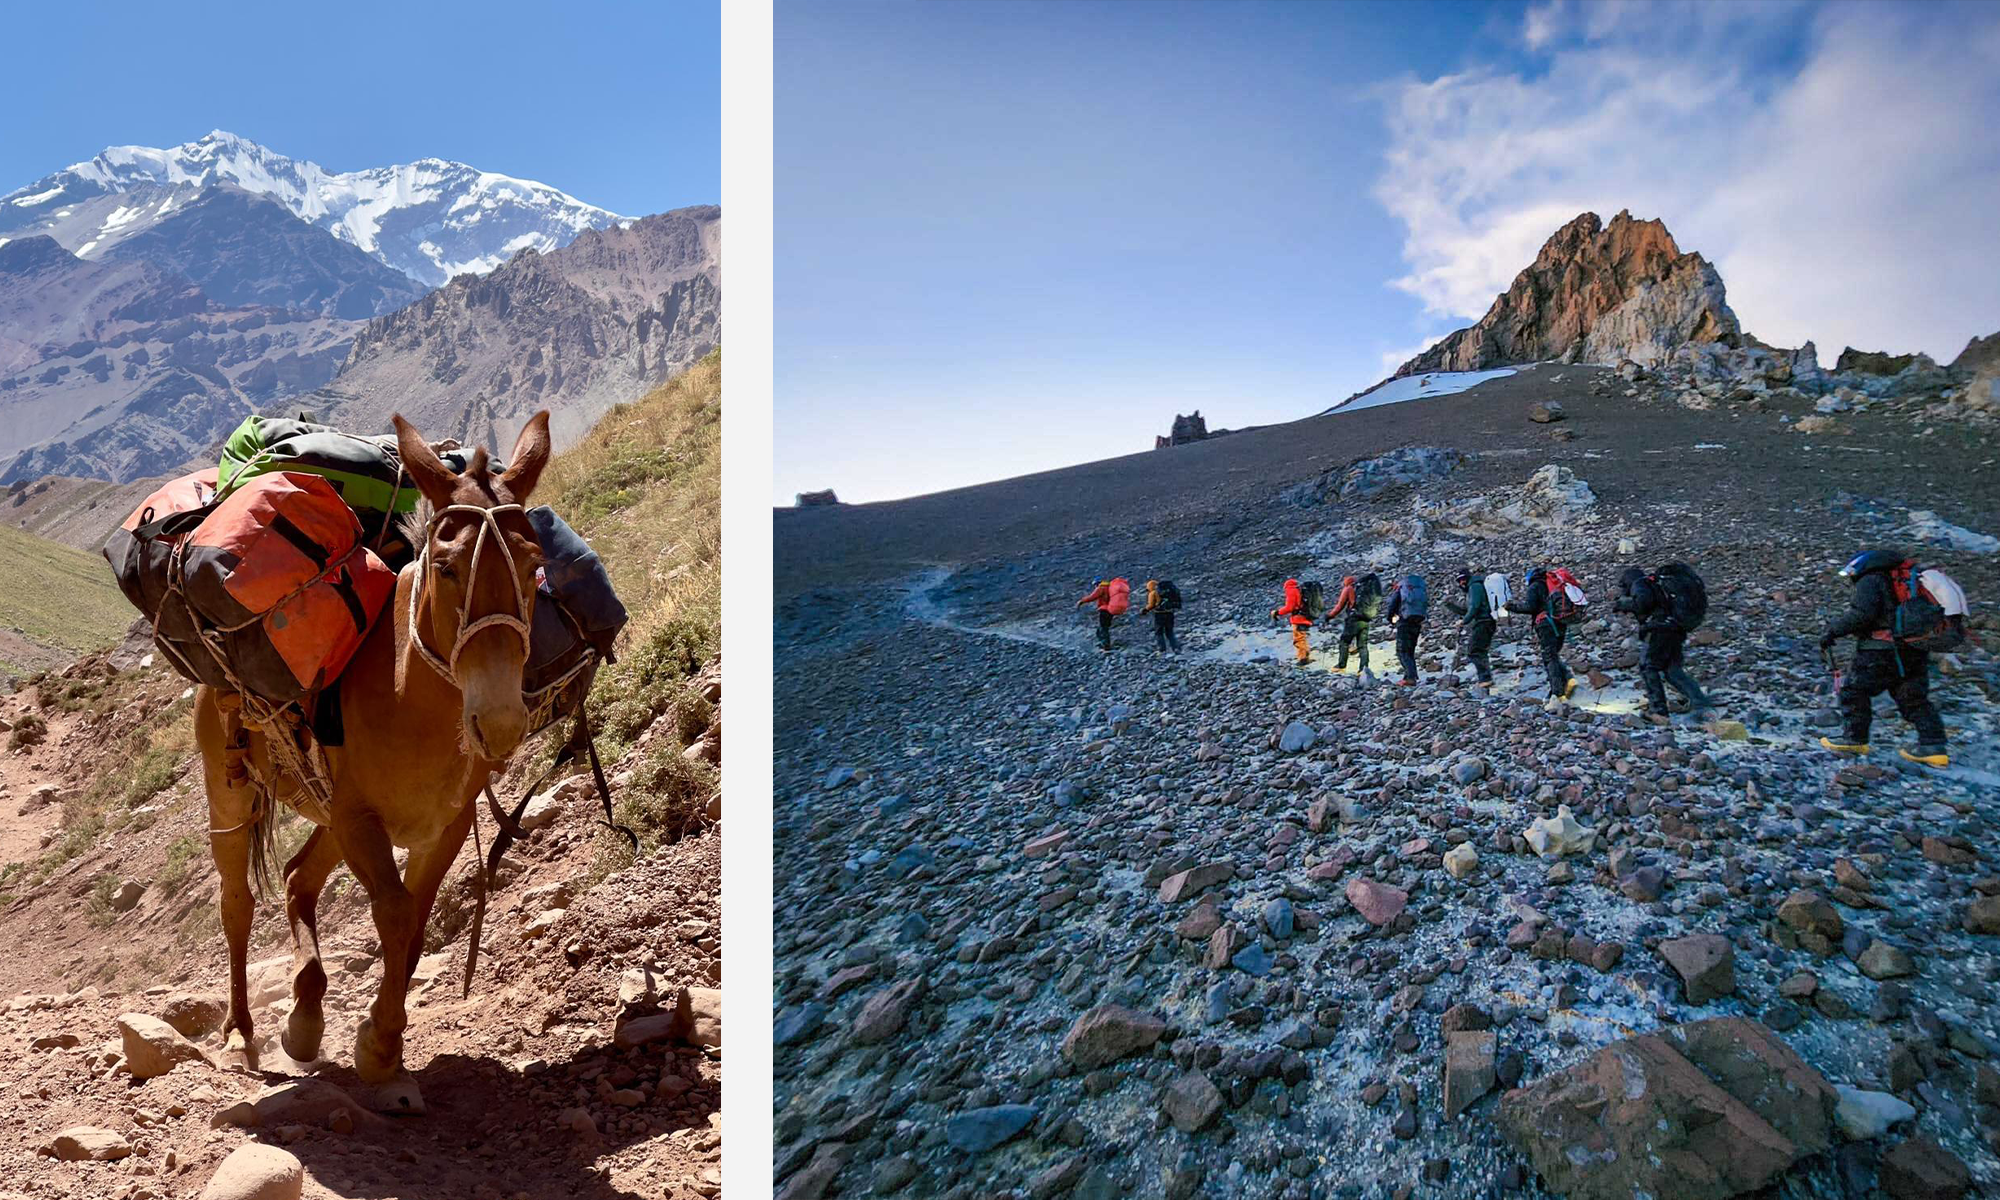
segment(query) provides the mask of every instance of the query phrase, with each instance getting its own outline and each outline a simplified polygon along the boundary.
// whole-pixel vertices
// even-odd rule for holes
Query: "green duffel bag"
[[[421,496],[402,470],[394,434],[363,436],[303,420],[252,415],[244,420],[225,442],[219,465],[218,492],[223,497],[248,480],[272,471],[309,473],[325,479],[355,512],[363,527],[367,545],[392,568],[399,569],[415,556],[396,518],[414,510]],[[439,457],[455,471],[464,471],[469,455],[464,451],[448,451]]]

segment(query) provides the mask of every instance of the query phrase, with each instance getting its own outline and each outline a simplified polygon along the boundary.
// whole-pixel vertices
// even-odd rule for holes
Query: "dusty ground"
[[[1996,556],[1928,548],[1970,591],[1989,648],[1962,653],[1934,685],[1956,744],[1953,772],[1925,775],[1893,759],[1909,731],[1884,709],[1867,765],[1825,754],[1827,682],[1813,639],[1845,595],[1829,573],[1861,547],[1896,542],[1912,508],[1986,534],[2000,531],[2000,452],[1990,428],[1937,425],[1919,411],[1853,413],[1837,437],[1793,433],[1806,404],[1685,409],[1590,368],[1543,366],[1460,395],[1324,418],[912,501],[777,514],[776,727],[777,1169],[785,1196],[1323,1196],[1545,1194],[1484,1098],[1453,1121],[1440,1112],[1442,1013],[1473,1005],[1498,1027],[1504,1082],[1533,1083],[1634,1032],[1719,1014],[1764,1021],[1830,1080],[1907,1099],[1916,1118],[1800,1163],[1779,1190],[1785,1197],[1884,1195],[1883,1154],[1908,1138],[1934,1138],[1989,1189],[2000,1182],[1995,939],[1961,927],[1968,905],[1995,888],[2000,664],[1992,657]],[[1742,735],[1650,725],[1632,711],[1637,644],[1619,619],[1580,628],[1567,658],[1600,678],[1551,712],[1518,622],[1502,627],[1491,699],[1447,677],[1456,624],[1440,602],[1459,563],[1516,575],[1532,561],[1567,562],[1607,607],[1620,569],[1677,557],[1709,579],[1712,615],[1689,663]],[[1434,606],[1416,689],[1369,688],[1284,663],[1290,646],[1266,616],[1286,574],[1335,580],[1364,563],[1430,578]],[[1182,658],[1156,658],[1138,621],[1120,624],[1118,653],[1099,655],[1074,600],[1110,573],[1175,578],[1185,594]],[[1575,521],[1482,534],[1454,532],[1418,511],[1509,491],[1546,463],[1571,469],[1598,497]],[[1324,472],[1403,445],[1453,447],[1472,457],[1447,477],[1361,499],[1300,504],[1286,494]],[[1059,1047],[1078,1016],[1107,1002],[1160,1018],[1168,1032],[1120,1062],[1076,1064]],[[1691,932],[1720,933],[1732,945],[1738,986],[1724,998],[1693,1003],[1658,947]],[[1846,936],[1814,955],[1776,927],[1776,907],[1802,887],[1833,896]],[[1551,863],[1530,852],[1521,834],[1561,803],[1602,835],[1592,852]],[[1170,1124],[1171,1087],[1198,1070],[1222,1092],[1222,1114],[1191,1133]],[[1359,876],[1406,891],[1410,921],[1376,929],[1343,892]],[[1200,901],[1156,896],[1162,878],[1196,864],[1230,865]],[[1913,955],[1914,974],[1878,980],[1857,964],[1877,938]],[[1592,962],[1531,950],[1550,929],[1617,951]],[[1263,956],[1211,962],[1216,925]],[[1443,849],[1472,846],[1479,865],[1462,879],[1441,869]],[[1662,872],[1654,899],[1622,890],[1635,864]],[[1307,751],[1281,751],[1276,731],[1295,721],[1317,734]],[[1569,413],[1555,428],[1526,420],[1530,404],[1553,399]]]
[[[559,817],[514,850],[489,905],[479,972],[469,999],[459,998],[470,906],[469,852],[441,895],[412,1005],[407,1060],[428,1111],[341,1133],[307,1120],[259,1130],[210,1127],[213,1115],[268,1083],[311,1075],[365,1104],[375,1097],[351,1074],[351,1033],[373,997],[381,969],[364,898],[346,870],[337,871],[322,908],[323,947],[330,975],[325,1063],[291,1064],[275,1044],[289,1001],[289,939],[272,898],[261,901],[251,951],[256,1028],[265,1045],[259,1075],[189,1063],[143,1083],[115,1070],[120,1012],[157,1013],[169,994],[224,994],[226,974],[198,773],[170,743],[159,752],[160,776],[109,798],[107,827],[75,837],[81,853],[64,858],[63,813],[103,775],[129,766],[131,729],[172,730],[187,708],[182,681],[155,667],[107,673],[101,656],[61,678],[0,701],[0,719],[17,726],[32,712],[48,720],[41,743],[0,749],[0,860],[10,864],[0,883],[0,987],[0,1090],[10,1099],[8,1131],[0,1137],[0,1196],[194,1197],[227,1151],[253,1137],[282,1144],[305,1164],[307,1197],[706,1197],[720,1194],[721,1050],[665,1041],[625,1050],[611,1044],[621,973],[648,967],[659,989],[720,986],[720,828],[673,844],[619,870],[594,822],[595,796],[582,790],[565,799]],[[97,1125],[127,1138],[133,1153],[114,1162],[59,1162],[39,1152],[60,1129]],[[116,888],[127,880],[144,887],[133,907],[119,912]],[[280,850],[298,845],[306,830],[294,819],[279,831]],[[79,695],[43,708],[41,690]],[[524,931],[539,916],[550,927],[532,936]],[[210,1052],[221,1048],[211,1032],[197,1039]],[[35,801],[45,784],[55,788],[53,803]]]

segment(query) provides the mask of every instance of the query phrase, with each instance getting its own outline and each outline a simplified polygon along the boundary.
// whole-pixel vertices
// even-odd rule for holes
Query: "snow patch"
[[[43,203],[62,194],[64,188],[59,185],[53,188],[37,193],[15,199],[11,202],[18,207],[28,207]]]
[[[1392,379],[1326,410],[1317,415],[1328,415],[1462,392],[1487,381],[1516,373],[1515,368],[1499,368],[1485,371],[1461,372],[1437,372]]]

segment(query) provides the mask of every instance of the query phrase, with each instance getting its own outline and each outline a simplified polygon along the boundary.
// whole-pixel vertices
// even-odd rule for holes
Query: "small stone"
[[[1847,1139],[1858,1141],[1879,1137],[1896,1123],[1914,1118],[1916,1109],[1890,1093],[1857,1089],[1846,1085],[1836,1085],[1840,1096],[1835,1118]]]
[[[1203,865],[1170,876],[1159,885],[1158,898],[1162,903],[1175,903],[1232,878],[1234,874],[1234,863],[1221,862]]]
[[[1497,1035],[1491,1030],[1448,1033],[1443,1069],[1443,1097],[1446,1119],[1452,1120],[1493,1088],[1497,1081],[1496,1065]]]
[[[298,1200],[302,1192],[305,1171],[299,1159],[281,1148],[259,1143],[250,1143],[238,1147],[223,1160],[200,1194],[200,1200]]]
[[[1893,1200],[1958,1200],[1972,1187],[1970,1172],[1962,1161],[1928,1137],[1916,1137],[1900,1143],[1885,1154],[1881,1162],[1879,1178],[1885,1193]]]
[[[206,1053],[199,1047],[183,1038],[174,1028],[158,1018],[141,1013],[124,1013],[117,1018],[126,1068],[134,1078],[144,1080],[164,1075],[182,1062],[197,1062],[212,1065]]]
[[[1681,938],[1662,941],[1659,945],[1659,952],[1683,979],[1686,1003],[1700,1005],[1735,991],[1734,948],[1727,938],[1714,934],[1696,934]]]
[[[1914,963],[1907,953],[1877,938],[1872,940],[1856,961],[1857,967],[1871,979],[1882,980],[1904,977],[1917,973]]]
[[[1191,1070],[1179,1077],[1166,1089],[1162,1097],[1162,1109],[1176,1128],[1187,1135],[1197,1133],[1213,1122],[1223,1108],[1223,1099],[1220,1092],[1206,1074],[1198,1070]]]
[[[1476,852],[1469,843],[1460,843],[1445,852],[1442,858],[1442,866],[1453,878],[1464,879],[1476,869],[1479,860]]]
[[[1407,904],[1408,894],[1401,890],[1365,877],[1357,877],[1349,882],[1345,891],[1346,898],[1363,918],[1376,927],[1386,926],[1402,914]]]
[[[1022,1104],[1002,1104],[962,1111],[947,1117],[945,1128],[947,1142],[956,1149],[973,1153],[980,1153],[995,1148],[1016,1136],[1034,1121],[1039,1112],[1035,1106]]]
[[[1061,1043],[1060,1052],[1065,1060],[1086,1071],[1104,1066],[1126,1056],[1151,1047],[1160,1038],[1166,1027],[1164,1020],[1113,1004],[1104,1004],[1097,1007],[1077,1018]]]
[[[65,1129],[56,1135],[48,1150],[57,1159],[65,1161],[113,1161],[127,1157],[132,1153],[132,1148],[124,1136],[113,1131],[92,1126],[78,1126]]]

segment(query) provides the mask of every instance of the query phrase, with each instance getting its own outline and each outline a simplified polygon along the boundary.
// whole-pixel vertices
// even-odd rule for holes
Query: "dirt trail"
[[[613,1043],[622,980],[650,978],[652,995],[633,998],[634,1014],[684,989],[720,986],[720,828],[669,845],[619,870],[592,818],[597,800],[586,788],[561,789],[543,824],[511,853],[490,902],[472,996],[460,999],[474,858],[468,849],[442,891],[412,992],[406,1058],[427,1112],[385,1119],[312,1109],[275,1116],[259,1129],[210,1124],[221,1112],[273,1085],[301,1081],[317,1095],[370,1108],[378,1097],[351,1072],[353,1031],[374,997],[382,968],[364,896],[343,867],[322,902],[323,957],[330,975],[324,1062],[295,1064],[275,1044],[289,1005],[290,943],[278,901],[260,899],[249,960],[261,1072],[191,1061],[141,1083],[124,1070],[118,1015],[191,1013],[192,1040],[220,1064],[219,1013],[227,976],[198,770],[176,738],[187,709],[182,681],[159,669],[107,671],[100,657],[0,702],[0,719],[17,728],[33,713],[48,722],[40,744],[0,747],[0,943],[0,1005],[0,1085],[13,1100],[13,1135],[0,1139],[0,1196],[195,1197],[230,1150],[252,1139],[281,1145],[304,1164],[306,1197],[495,1197],[688,1198],[720,1195],[721,1047],[671,1037],[624,1048]],[[59,1132],[78,1125],[107,1129],[122,1156],[113,1161],[60,1161],[44,1153]],[[281,854],[304,839],[303,821],[280,822]],[[44,785],[55,788],[56,802],[20,809]]]

